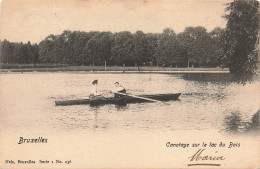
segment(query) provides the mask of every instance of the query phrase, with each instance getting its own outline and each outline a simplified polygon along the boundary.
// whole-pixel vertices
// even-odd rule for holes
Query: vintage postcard
[[[177,168],[218,168],[260,169],[260,139],[259,124],[260,102],[259,53],[259,1],[255,0],[49,0],[0,0],[0,143],[0,169],[37,168],[111,168]]]

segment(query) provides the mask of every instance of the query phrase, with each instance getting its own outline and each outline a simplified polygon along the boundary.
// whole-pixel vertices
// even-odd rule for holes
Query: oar
[[[150,101],[162,103],[167,104],[167,103],[161,101],[148,98],[138,96],[130,94],[115,92],[113,93],[118,94],[132,97],[141,99]]]

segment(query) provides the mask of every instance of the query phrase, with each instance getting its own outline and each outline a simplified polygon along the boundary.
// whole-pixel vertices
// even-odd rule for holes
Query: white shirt
[[[120,86],[117,87],[111,91],[114,93],[116,93],[125,89],[124,87]]]
[[[98,85],[93,85],[91,91],[91,95],[92,93],[95,97],[96,96],[101,94],[98,92]]]

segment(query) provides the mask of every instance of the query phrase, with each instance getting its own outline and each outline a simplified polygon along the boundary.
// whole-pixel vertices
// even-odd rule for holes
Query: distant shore
[[[21,73],[26,72],[75,72],[79,71],[86,72],[90,72],[111,73],[163,73],[229,73],[229,69],[227,68],[187,68],[165,67],[148,66],[132,67],[110,66],[70,66],[58,64],[39,64],[35,65],[31,64],[16,64],[18,65],[12,64],[14,65],[1,65],[0,73],[21,72]]]

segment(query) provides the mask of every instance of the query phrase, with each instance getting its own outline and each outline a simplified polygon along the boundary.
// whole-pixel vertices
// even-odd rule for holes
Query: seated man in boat
[[[115,90],[114,88],[111,92],[115,94],[114,96],[115,98],[119,98],[123,96],[125,95],[117,94],[118,93],[126,93],[126,91],[124,87],[119,84],[119,82],[115,82]]]
[[[89,98],[89,99],[94,100],[102,99],[105,97],[101,95],[98,91],[98,80],[94,80],[92,83],[92,87],[91,92]]]

